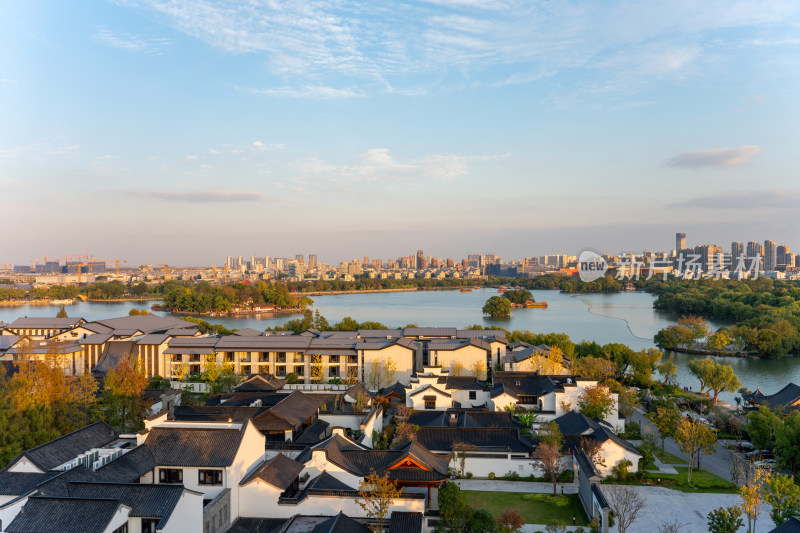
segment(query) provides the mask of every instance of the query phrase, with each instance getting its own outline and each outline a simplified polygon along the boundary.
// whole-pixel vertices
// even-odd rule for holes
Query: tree
[[[56,318],[68,318],[68,316],[64,305],[62,305],[56,316]]]
[[[707,514],[708,522],[709,533],[735,533],[743,526],[742,511],[740,507],[734,505],[730,507],[721,507],[711,511]]]
[[[677,366],[674,362],[674,354],[670,353],[668,360],[658,365],[657,369],[663,378],[663,383],[666,385],[677,385]]]
[[[561,471],[561,466],[560,462],[561,454],[560,447],[542,442],[541,441],[533,454],[533,460],[532,465],[536,468],[540,468],[545,478],[551,481],[553,485],[553,495],[556,495],[558,477]]]
[[[511,289],[513,290],[508,290],[503,294],[503,298],[508,299],[510,302],[521,305],[529,301],[535,301],[533,296],[529,290],[523,289]]]
[[[705,318],[692,315],[684,316],[678,319],[678,324],[688,329],[692,341],[696,341],[708,337],[711,330],[708,322]]]
[[[636,409],[639,405],[639,400],[638,395],[635,390],[629,389],[623,389],[618,395],[618,407],[619,411],[624,417],[629,418],[633,415]]]
[[[116,367],[109,370],[104,381],[103,402],[103,408],[106,421],[120,432],[129,432],[140,428],[147,409],[143,396],[143,391],[147,384],[147,378],[141,370],[139,361],[131,358],[122,358]]]
[[[485,509],[477,509],[473,511],[468,530],[471,533],[497,533],[497,525],[494,518],[490,512]]]
[[[508,299],[498,296],[492,296],[487,300],[482,309],[484,315],[488,315],[492,318],[504,318],[510,316],[512,307],[511,303]]]
[[[709,336],[707,340],[707,347],[711,350],[718,351],[722,351],[734,340],[725,330],[721,329]]]
[[[208,354],[205,356],[204,369],[202,377],[205,382],[210,385],[216,384],[220,376],[222,367],[217,362],[217,358],[215,354]]]
[[[702,359],[694,359],[689,362],[687,366],[690,373],[696,377],[700,382],[700,394],[703,393],[707,385],[708,380],[712,374],[715,363],[711,358],[706,358]]]
[[[604,468],[606,466],[605,459],[605,455],[602,449],[603,443],[599,442],[593,438],[581,437],[579,446],[581,450],[583,450],[586,455],[595,466]]]
[[[368,373],[366,379],[367,385],[373,390],[378,390],[390,385],[394,382],[397,368],[397,365],[391,356],[384,361],[377,359],[371,360]]]
[[[545,353],[534,353],[526,362],[526,371],[546,375],[563,375],[567,373],[564,363],[563,351],[558,346],[550,346]]]
[[[755,528],[757,519],[761,512],[761,505],[763,498],[762,486],[768,479],[770,474],[765,469],[755,468],[753,474],[747,484],[740,487],[739,492],[742,502],[742,510],[748,521],[748,533],[755,533]]]
[[[617,527],[619,533],[625,533],[638,518],[645,506],[645,500],[634,487],[626,485],[607,485],[605,491],[609,498],[608,499],[614,515]]]
[[[772,506],[772,510],[770,514],[775,526],[779,526],[792,517],[800,517],[800,488],[794,481],[792,477],[778,473],[774,473],[765,480],[761,487],[764,502]]]
[[[455,483],[445,482],[440,487],[438,491],[440,519],[437,531],[445,533],[467,533],[472,512],[470,508],[463,500],[460,489]]]
[[[457,377],[461,377],[466,375],[466,369],[464,365],[461,361],[456,361],[452,366],[451,371],[451,375]]]
[[[482,381],[487,379],[487,372],[486,363],[482,361],[476,361],[472,366],[472,372],[476,379]]]
[[[406,422],[401,422],[396,425],[394,436],[392,443],[392,447],[395,447],[405,443],[415,441],[420,427],[417,425],[410,424]]]
[[[361,507],[368,517],[373,519],[377,522],[369,526],[374,533],[383,533],[386,517],[393,503],[400,495],[401,491],[393,482],[389,480],[388,472],[381,475],[371,471],[361,482],[359,488],[360,499],[356,499],[356,503]]]
[[[572,368],[574,373],[588,379],[596,380],[599,382],[603,382],[613,377],[618,370],[615,364],[610,360],[598,357],[586,356],[573,361]]]
[[[524,520],[517,510],[508,507],[507,506],[497,519],[497,523],[500,533],[520,533],[525,524]]]
[[[779,467],[787,469],[791,471],[792,476],[795,476],[800,465],[800,411],[793,411],[790,415],[783,420],[783,424],[779,426],[775,439],[775,445],[774,450],[778,463]]]
[[[721,364],[714,364],[710,369],[710,373],[707,377],[706,385],[714,393],[713,398],[716,403],[719,393],[723,391],[735,391],[742,385],[730,365]]]
[[[688,464],[687,477],[687,483],[691,483],[691,476],[693,468],[701,452],[711,454],[715,452],[716,436],[716,431],[701,423],[692,419],[682,418],[678,424],[675,433],[674,438],[680,450],[686,454]]]
[[[322,383],[325,373],[325,366],[322,360],[322,356],[320,354],[316,354],[311,356],[310,361],[310,370],[311,378],[312,382],[317,383]]]
[[[579,394],[578,405],[580,412],[591,419],[597,418],[602,419],[608,416],[613,410],[615,401],[613,396],[608,387],[601,385],[597,385],[592,387],[587,387]]]
[[[778,432],[781,426],[781,417],[765,406],[761,406],[757,411],[751,411],[747,416],[747,431],[751,441],[758,450],[771,449],[775,440],[775,436]]]
[[[546,525],[545,530],[546,533],[566,533],[566,524],[562,521],[555,519],[551,519],[549,523]]]

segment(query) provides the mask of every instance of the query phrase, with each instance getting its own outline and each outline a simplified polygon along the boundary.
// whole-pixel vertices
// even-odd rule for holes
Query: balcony
[[[286,362],[286,354],[284,353],[279,353],[277,356],[276,362],[281,364],[285,364]]]
[[[358,364],[358,356],[347,356],[347,364]]]
[[[340,361],[340,356],[338,355],[331,355],[327,358],[330,359],[327,361],[331,364],[338,364]]]
[[[191,363],[200,363],[201,361],[200,355],[199,355],[194,354],[190,356],[188,362]]]
[[[269,363],[270,361],[269,353],[261,353],[259,356],[259,362],[264,363]]]

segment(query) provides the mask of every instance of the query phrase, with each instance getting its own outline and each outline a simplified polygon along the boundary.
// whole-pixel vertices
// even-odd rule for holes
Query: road
[[[716,451],[714,455],[702,455],[700,459],[700,467],[731,482],[731,467],[730,452],[725,446],[726,441],[718,441],[716,445]],[[653,425],[644,417],[643,413],[637,410],[632,417],[632,420],[640,424],[642,435],[651,434],[658,437],[658,429]],[[677,444],[672,438],[668,437],[665,441],[665,450],[679,457],[685,458],[685,454],[681,452]]]

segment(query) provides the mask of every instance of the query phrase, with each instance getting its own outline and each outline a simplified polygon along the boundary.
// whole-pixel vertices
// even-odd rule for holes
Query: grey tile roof
[[[69,497],[92,499],[113,499],[131,508],[129,516],[147,518],[161,518],[158,528],[163,528],[174,510],[184,492],[184,486],[158,484],[73,482],[68,484]]]
[[[164,317],[157,315],[149,314],[147,315],[137,315],[94,321],[97,323],[115,330],[119,329],[124,330],[139,330],[144,333],[163,332],[170,329],[197,328],[196,324],[176,318],[170,317]]]
[[[268,335],[256,337],[238,337],[233,335],[230,335],[219,338],[217,345],[217,351],[301,351],[308,347],[312,338],[293,335],[289,336],[273,335]]]
[[[475,428],[453,427],[421,427],[416,436],[417,442],[429,450],[440,452],[448,452],[454,449],[455,445],[460,444],[472,447],[474,451],[527,453],[531,452],[531,446],[519,439],[519,430],[515,428]]]
[[[791,517],[785,522],[781,525],[771,530],[769,533],[800,533],[800,518],[795,517]]]
[[[391,513],[389,528],[389,533],[421,533],[423,526],[423,517],[422,513],[404,512],[396,512]]]
[[[291,519],[275,518],[238,518],[227,531],[227,533],[279,533]]]
[[[6,533],[103,533],[108,527],[121,505],[119,501],[108,499],[87,499],[31,497],[14,519],[6,528]]]
[[[240,423],[254,418],[258,415],[268,410],[264,407],[238,406],[230,406],[223,404],[216,406],[175,406],[173,415],[173,419],[177,421],[229,421]]]
[[[315,421],[297,438],[293,442],[300,444],[307,444],[311,445],[319,443],[327,437],[330,424],[323,420],[319,419]]]
[[[168,347],[164,352],[166,354],[203,354],[201,355],[213,354],[218,339],[214,337],[174,337],[169,340]]]
[[[458,332],[457,328],[451,327],[418,327],[414,328],[405,328],[403,331],[405,337],[417,337],[421,336],[426,337],[452,337],[456,336]]]
[[[525,372],[495,372],[493,378],[494,385],[491,391],[491,397],[493,398],[504,393],[504,392],[516,398],[520,395],[530,395],[541,396],[553,391],[555,387],[553,380],[548,376],[541,375]]]
[[[109,341],[106,345],[104,350],[96,365],[92,368],[92,372],[107,374],[109,370],[117,367],[121,360],[138,355],[138,351],[136,341],[132,340],[122,340],[118,341]]]
[[[78,341],[80,345],[99,345],[103,344],[114,336],[110,333],[96,333],[94,334],[90,334],[83,338]]]
[[[93,448],[99,448],[118,438],[118,434],[105,422],[99,421],[34,448],[25,451],[20,455],[26,457],[38,467],[43,470],[50,470],[64,463]]]
[[[307,490],[330,491],[349,491],[353,492],[357,490],[356,488],[350,486],[324,471],[316,477],[310,480],[307,485]]]
[[[126,453],[97,470],[95,473],[98,479],[105,481],[114,481],[126,483],[138,481],[143,475],[153,470],[156,466],[155,460],[152,455],[148,446],[141,445]]]
[[[290,487],[298,477],[304,468],[304,465],[292,459],[281,453],[280,453],[268,461],[264,462],[261,466],[255,469],[240,482],[241,487],[259,479],[283,491]]]
[[[800,386],[793,383],[789,383],[779,391],[771,395],[762,395],[758,389],[754,394],[743,395],[744,400],[760,405],[764,405],[770,408],[781,407],[785,407],[795,402],[800,399]]]
[[[477,380],[474,376],[446,376],[438,381],[444,381],[446,391],[447,390],[483,390],[487,388],[486,382]]]
[[[262,336],[264,332],[249,328],[246,328],[234,331],[232,335],[248,337],[258,336]]]
[[[300,426],[303,422],[317,413],[321,402],[311,395],[305,394],[299,391],[295,391],[269,410],[269,412],[285,420],[293,426]]]
[[[437,388],[432,385],[428,384],[413,392],[407,395],[410,396],[415,396],[426,392],[431,393],[436,393],[446,397],[451,397],[451,394],[445,392]]]
[[[319,524],[313,529],[313,533],[370,533],[370,529],[365,525],[345,515],[340,511],[338,515],[330,518]]]
[[[273,392],[282,389],[286,383],[285,379],[278,378],[271,374],[256,374],[251,376],[234,388],[235,392]]]
[[[458,330],[456,334],[456,338],[470,338],[477,337],[488,341],[499,342],[504,344],[508,344],[505,334],[502,330]]]
[[[145,441],[157,465],[162,466],[209,467],[223,467],[231,465],[238,451],[246,424],[242,424],[242,429],[191,428],[183,427],[171,427],[167,425],[158,426],[151,429]]]
[[[170,335],[163,333],[153,333],[144,335],[137,340],[137,344],[142,345],[159,345],[167,341],[170,337]]]
[[[82,318],[66,318],[44,317],[22,317],[17,319],[13,322],[7,325],[7,329],[69,329],[87,321]]]
[[[370,329],[362,329],[357,332],[360,337],[365,338],[369,338],[373,337],[384,338],[384,339],[389,337],[394,338],[400,338],[403,334],[403,330],[393,329],[384,330]]]
[[[51,478],[56,474],[52,472],[39,473],[15,472],[3,471],[0,474],[0,495],[17,496],[27,493],[41,483]]]

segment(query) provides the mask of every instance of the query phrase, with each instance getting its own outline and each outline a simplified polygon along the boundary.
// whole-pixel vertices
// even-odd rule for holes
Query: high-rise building
[[[424,268],[423,264],[425,261],[423,250],[418,250],[416,256],[416,269],[419,270]]]
[[[231,256],[227,256],[226,261],[226,265],[229,269],[232,268],[233,264],[233,259]]]
[[[686,249],[686,233],[676,233],[676,255],[682,250]]]
[[[734,265],[736,264],[740,256],[744,254],[744,245],[740,242],[731,242],[731,257]]]
[[[453,268],[454,266],[454,260],[451,258],[447,258],[446,262],[446,266],[449,268]]]
[[[758,256],[763,258],[763,248],[761,244],[756,242],[751,241],[747,243],[746,254],[748,258],[754,258]],[[763,260],[762,263],[763,266]]]
[[[764,257],[763,262],[765,271],[771,271],[776,269],[777,263],[777,247],[775,242],[770,240],[764,240]]]
[[[317,265],[317,255],[315,254],[309,254],[308,259],[308,268],[311,269],[315,269]]]
[[[789,260],[787,256],[791,254],[790,247],[783,245],[777,246],[777,260],[776,265],[790,266]]]

